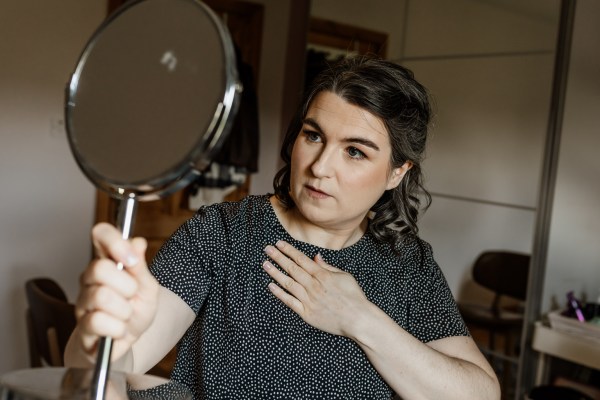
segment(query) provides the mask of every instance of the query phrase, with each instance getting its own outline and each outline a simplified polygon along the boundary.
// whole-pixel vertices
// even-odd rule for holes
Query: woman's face
[[[409,162],[398,168],[390,170],[391,148],[388,134],[382,119],[346,101],[332,92],[322,92],[313,99],[293,148],[291,160],[290,193],[300,214],[310,222],[326,228],[339,229],[354,229],[360,225],[371,208],[386,190],[395,188],[411,165]]]

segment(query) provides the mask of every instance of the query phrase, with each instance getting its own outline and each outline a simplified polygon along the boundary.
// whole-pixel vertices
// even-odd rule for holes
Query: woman
[[[357,56],[331,67],[318,77],[287,132],[281,153],[286,166],[274,178],[275,195],[251,196],[239,202],[204,207],[172,236],[161,250],[148,271],[144,262],[145,240],[123,241],[115,229],[103,223],[93,228],[93,239],[100,258],[92,262],[82,275],[81,290],[76,309],[78,324],[67,349],[66,362],[71,366],[89,367],[94,361],[95,347],[100,336],[114,337],[113,367],[140,373],[148,370],[178,343],[178,358],[171,378],[188,386],[196,398],[390,399],[395,393],[404,399],[499,399],[498,380],[468,333],[429,245],[417,237],[417,220],[421,197],[429,198],[422,186],[420,165],[425,146],[430,110],[426,91],[407,70],[391,62]],[[115,262],[124,262],[126,274],[115,269]]]

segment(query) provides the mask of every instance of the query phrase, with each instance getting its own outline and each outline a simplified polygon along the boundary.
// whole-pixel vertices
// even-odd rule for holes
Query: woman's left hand
[[[362,310],[366,310],[370,303],[362,290],[352,275],[326,263],[319,254],[313,260],[284,241],[280,241],[274,246],[266,246],[265,251],[269,257],[281,267],[288,275],[286,275],[268,261],[263,262],[263,268],[277,283],[270,283],[269,288],[274,295],[302,318],[306,322],[316,328],[335,335],[351,336],[351,330]]]

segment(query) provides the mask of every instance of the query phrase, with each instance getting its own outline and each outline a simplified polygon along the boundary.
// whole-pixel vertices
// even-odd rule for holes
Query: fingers
[[[145,255],[147,244],[143,238],[136,238],[129,241],[122,238],[121,233],[110,224],[102,223],[95,226],[92,231],[92,239],[99,258],[92,261],[80,276],[80,292],[76,303],[75,312],[82,335],[82,341],[86,349],[92,349],[99,336],[107,336],[119,338],[126,333],[128,323],[133,313],[132,299],[137,298],[146,286],[153,287],[153,278],[146,266]],[[121,263],[127,267],[124,271],[117,268],[117,263]]]
[[[295,247],[284,241],[280,240],[275,245],[278,250],[284,254],[298,265],[310,264],[312,260],[303,253],[295,248]]]
[[[99,223],[92,228],[92,241],[99,257],[104,258],[110,258],[126,266],[135,266],[140,260],[133,247],[130,242],[122,238],[122,234],[113,226],[107,223]]]
[[[115,296],[104,296],[110,299],[110,303],[102,306],[101,308],[97,308],[92,312],[86,312],[80,315],[79,320],[80,329],[91,337],[109,336],[117,339],[123,337],[127,330],[127,322],[132,312],[132,308],[125,302],[115,300]],[[120,303],[120,307],[116,306]]]
[[[125,320],[129,318],[131,314],[131,307],[128,300],[135,296],[137,291],[138,285],[135,279],[131,276],[123,271],[116,270],[113,261],[103,259],[93,261],[90,265],[83,273],[80,278],[81,288],[76,304],[76,318],[81,319],[88,314],[99,313],[105,313],[118,319]]]
[[[330,266],[318,254],[313,261],[303,253],[284,241],[278,241],[276,247],[270,246],[265,247],[265,251],[274,262],[276,262],[287,275],[277,268],[269,261],[263,262],[263,268],[280,286],[286,292],[292,295],[296,299],[302,302],[307,300],[309,291],[318,291],[319,281],[331,272],[337,271],[337,269]],[[283,301],[291,307],[290,299],[278,296]],[[273,284],[270,288],[272,292],[277,293],[272,289],[278,286]]]
[[[349,332],[348,326],[352,324],[356,311],[366,304],[370,304],[359,285],[351,274],[326,263],[319,253],[312,260],[288,243],[280,241],[274,246],[267,246],[265,250],[269,257],[282,268],[277,268],[269,261],[263,262],[263,268],[274,281],[269,283],[268,287],[272,294],[311,326],[336,335],[343,335]]]
[[[79,321],[77,327],[80,342],[84,351],[90,355],[94,354],[101,337],[109,337],[115,340],[124,339],[127,335],[127,328],[124,322],[114,318],[107,314],[99,312],[87,314]]]
[[[106,314],[119,320],[125,321],[129,319],[132,313],[132,308],[128,301],[124,297],[116,295],[111,289],[105,286],[95,286],[80,297],[80,303],[81,305],[76,312],[82,317],[87,314],[95,313]]]
[[[135,286],[135,280],[132,285],[121,285],[122,293],[119,293],[109,286],[96,284],[87,286],[83,286],[76,303],[75,312],[81,334],[81,341],[84,349],[90,353],[94,351],[99,337],[106,336],[118,339],[123,337],[127,331],[127,322],[131,317],[133,310],[128,300],[128,297],[123,296],[123,292],[130,296],[136,293],[130,288]],[[96,268],[99,270],[105,269],[115,271],[123,275],[127,275],[122,271],[115,270],[114,266],[108,263],[104,263],[109,265],[105,268]],[[112,274],[100,273],[105,277],[109,277]],[[82,277],[82,282],[89,278]]]
[[[116,292],[125,297],[131,297],[135,294],[138,285],[134,277],[130,274],[123,271],[119,271],[112,260],[106,259],[98,259],[93,261],[81,275],[80,280],[80,284],[82,289],[93,286],[109,286]]]
[[[113,260],[125,266],[127,272],[135,278],[142,288],[149,284],[153,285],[154,278],[149,271],[145,259],[146,259],[147,241],[143,238],[135,238],[128,240],[123,239],[119,231],[114,227],[108,224],[97,224],[93,230],[93,241],[98,253],[101,258]],[[114,264],[113,270],[120,270],[119,265]]]
[[[265,247],[265,251],[269,256],[274,261],[286,272],[295,279],[301,282],[305,282],[311,278],[310,274],[317,272],[318,268],[314,261],[298,250],[289,244],[283,241],[277,241],[276,247],[270,246]]]
[[[304,307],[302,302],[292,295],[288,293],[276,284],[271,282],[268,286],[269,289],[273,294],[276,297],[280,300],[288,307],[297,313],[302,316],[303,315]]]
[[[295,297],[301,299],[303,299],[306,292],[303,287],[296,280],[291,277],[284,274],[271,263],[268,261],[263,262],[263,268],[267,273],[272,278],[284,289]],[[269,288],[273,291],[273,289],[270,284]],[[273,284],[276,288],[278,286]]]
[[[137,258],[137,263],[131,265],[127,268],[127,272],[136,277],[139,281],[143,283],[154,279],[150,273],[145,260],[146,258],[147,242],[144,238],[136,237],[129,241],[133,255]]]
[[[329,279],[329,272],[337,273],[343,271],[325,262],[320,254],[317,254],[313,260],[297,249],[285,241],[278,241],[275,246],[267,246],[264,251],[285,271],[296,280],[304,285],[310,285],[313,278],[319,281]]]
[[[329,271],[334,272],[342,272],[341,270],[325,262],[322,257],[320,253],[317,253],[314,259],[315,262],[321,267]]]

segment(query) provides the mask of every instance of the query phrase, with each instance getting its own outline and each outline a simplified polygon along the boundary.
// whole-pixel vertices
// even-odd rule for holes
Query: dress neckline
[[[281,240],[284,240],[297,247],[297,245],[314,249],[323,255],[327,254],[334,255],[342,255],[363,247],[366,242],[369,241],[371,236],[368,230],[354,243],[338,250],[319,246],[311,243],[294,238],[284,227],[276,213],[271,203],[270,198],[275,194],[267,194],[261,197],[265,203],[265,208],[268,216],[267,220],[273,219],[274,224],[269,224],[274,231],[276,237]]]

